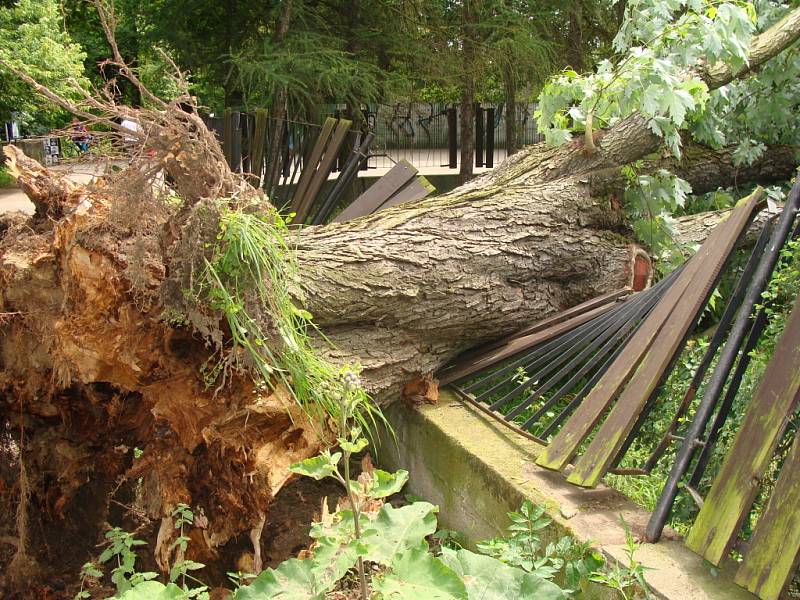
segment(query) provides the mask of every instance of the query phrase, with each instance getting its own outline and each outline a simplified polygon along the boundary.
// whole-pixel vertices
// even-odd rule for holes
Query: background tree
[[[58,3],[54,0],[21,0],[11,5],[0,8],[0,59],[34,77],[58,93],[70,98],[77,98],[76,86],[86,87],[87,83],[84,77],[84,54],[81,49],[63,29],[63,22]],[[12,112],[27,113],[30,121],[42,124],[59,125],[64,123],[63,110],[45,101],[5,68],[0,67],[0,120],[10,120]]]

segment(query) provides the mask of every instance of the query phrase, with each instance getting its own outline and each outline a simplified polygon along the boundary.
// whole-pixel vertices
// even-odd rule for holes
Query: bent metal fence
[[[695,255],[667,278],[643,292],[621,289],[529,326],[516,335],[463,356],[438,372],[440,383],[449,384],[466,401],[525,436],[544,444],[536,464],[561,472],[570,467],[567,481],[580,487],[595,487],[606,473],[646,477],[665,456],[674,457],[669,474],[645,532],[649,542],[657,542],[679,494],[685,494],[700,509],[684,543],[716,566],[734,551],[743,557],[736,570],[735,581],[764,600],[778,600],[794,576],[800,554],[800,438],[787,429],[800,404],[800,297],[795,305],[730,447],[723,454],[705,498],[700,486],[724,426],[729,422],[734,401],[756,345],[770,318],[770,305],[759,304],[787,240],[800,236],[800,224],[794,225],[800,204],[800,183],[796,181],[781,212],[768,219],[737,282],[716,329],[670,421],[642,465],[630,469],[618,466],[643,429],[654,428],[648,417],[666,409],[657,405],[658,394],[688,341],[732,253],[764,203],[758,191],[713,230]],[[770,490],[765,477],[768,468],[780,469]],[[759,494],[763,501],[754,527],[753,505]]]

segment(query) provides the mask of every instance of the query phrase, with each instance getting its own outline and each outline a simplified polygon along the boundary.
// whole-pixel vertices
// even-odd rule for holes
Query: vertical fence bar
[[[231,168],[233,167],[232,156],[233,132],[232,115],[232,111],[230,108],[226,108],[223,113],[222,134],[223,153],[227,163]]]
[[[233,111],[231,115],[231,128],[232,132],[231,143],[231,168],[234,172],[241,173],[242,171],[242,142],[241,113],[237,111]]]
[[[494,125],[495,121],[495,107],[490,107],[485,110],[486,115],[485,146],[485,166],[488,168],[493,168],[495,136],[495,129]]]
[[[484,167],[484,125],[483,110],[479,103],[475,103],[475,113],[475,167]]]
[[[446,110],[447,111],[448,143],[448,152],[449,156],[448,167],[455,170],[457,167],[458,149],[457,136],[458,121],[457,116],[457,110],[454,106]]]
[[[252,117],[250,113],[242,112],[241,115],[241,170],[242,173],[250,173],[251,171],[252,138],[253,134]]]
[[[258,109],[255,113],[250,152],[250,169],[254,181],[260,186],[262,182],[263,166],[265,154],[265,147],[267,131],[267,112],[263,109]]]

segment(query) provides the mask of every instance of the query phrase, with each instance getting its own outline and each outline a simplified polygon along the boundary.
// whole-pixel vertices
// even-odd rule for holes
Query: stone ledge
[[[567,484],[562,474],[547,471],[533,464],[542,446],[522,437],[460,400],[450,392],[443,391],[438,404],[412,409],[397,401],[385,413],[395,431],[397,443],[384,440],[379,449],[378,462],[388,469],[405,468],[411,473],[407,491],[441,506],[440,521],[443,527],[464,533],[469,546],[480,540],[503,534],[508,523],[506,512],[518,509],[525,498],[545,506],[555,525],[545,529],[552,536],[546,543],[568,533],[580,541],[590,541],[610,559],[625,564],[625,533],[619,519],[624,518],[637,538],[642,538],[649,514],[615,490],[602,485],[592,491]],[[657,544],[642,544],[635,558],[651,570],[646,573],[646,579],[656,597],[672,600],[752,600],[756,597],[734,584],[726,574],[719,572],[685,547],[672,532],[665,531],[665,539]]]

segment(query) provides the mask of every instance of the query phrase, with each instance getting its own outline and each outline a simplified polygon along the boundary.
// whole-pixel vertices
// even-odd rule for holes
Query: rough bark
[[[530,181],[525,165],[547,163],[554,151],[540,144],[524,150],[493,171],[448,194],[409,207],[387,210],[349,223],[303,229],[296,246],[305,288],[305,303],[337,350],[331,355],[340,360],[362,363],[371,392],[393,397],[405,381],[430,372],[471,345],[506,335],[528,322],[630,283],[632,253],[635,247],[625,221],[617,189],[610,171],[561,178],[540,183]],[[737,181],[730,151],[693,147],[681,161],[651,159],[648,168],[673,168],[701,192],[729,186]],[[743,171],[753,184],[766,184],[790,178],[796,165],[791,148],[777,148]],[[721,212],[684,218],[678,228],[687,231],[686,241],[702,241],[702,233],[721,219]]]
[[[506,151],[508,157],[514,154],[518,151],[518,127],[516,110],[517,106],[516,101],[517,94],[516,89],[516,80],[514,72],[510,66],[506,65],[503,70],[504,72],[504,83],[506,98],[505,106],[506,108],[505,122],[506,126],[505,129]]]
[[[640,174],[651,174],[661,169],[665,169],[690,183],[693,194],[703,194],[721,188],[740,188],[747,193],[753,182],[766,185],[786,180],[786,176],[797,163],[796,157],[797,149],[790,146],[772,146],[761,158],[749,165],[737,165],[733,157],[734,147],[723,148],[717,151],[687,140],[684,144],[682,158],[666,157],[651,157],[640,162],[638,170]],[[611,196],[621,197],[627,182],[620,169],[615,167],[592,172],[589,178],[592,197]]]

